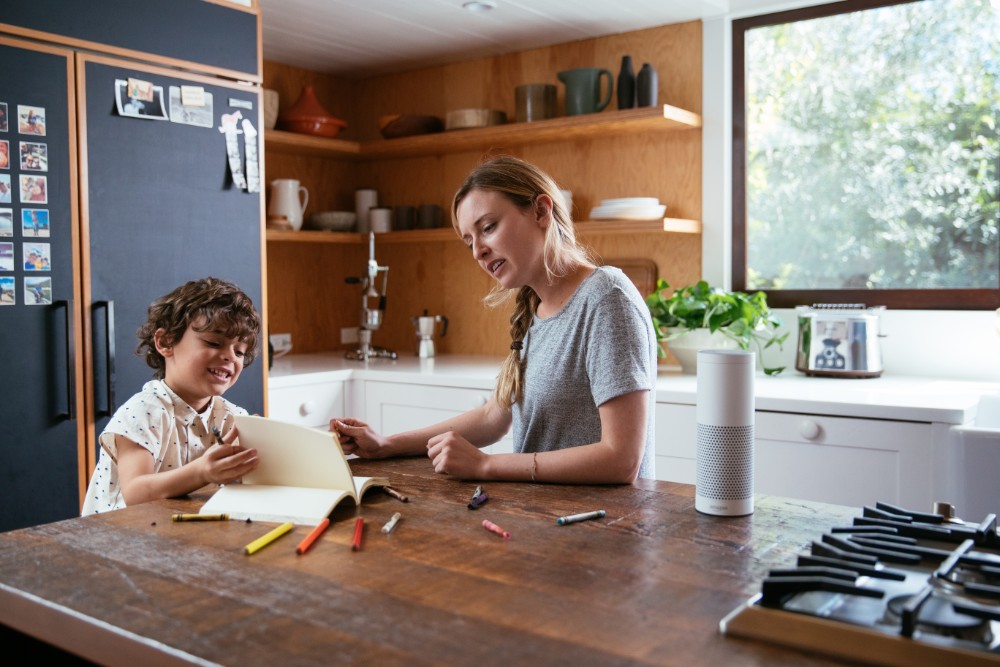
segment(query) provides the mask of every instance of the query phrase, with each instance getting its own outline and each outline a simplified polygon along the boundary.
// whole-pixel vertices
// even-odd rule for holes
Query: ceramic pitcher
[[[284,216],[295,230],[301,229],[303,222],[303,215],[308,203],[309,195],[308,190],[296,179],[278,179],[271,182],[271,198],[268,216]]]
[[[592,113],[601,111],[607,107],[611,98],[613,87],[613,76],[609,70],[596,68],[579,68],[558,72],[557,77],[566,85],[565,104],[567,115],[578,115]],[[603,97],[601,93],[601,77],[608,78]]]

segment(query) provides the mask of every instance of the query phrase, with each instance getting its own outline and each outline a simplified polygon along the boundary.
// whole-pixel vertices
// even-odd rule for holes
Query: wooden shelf
[[[668,232],[697,234],[701,232],[701,221],[675,218],[666,218],[662,220],[640,221],[619,221],[615,220],[581,221],[576,223],[576,229],[581,237],[605,234],[627,234]],[[278,242],[305,243],[362,244],[368,243],[368,235],[354,232],[346,232],[267,230],[266,239],[269,243]],[[442,228],[400,231],[376,234],[376,241],[380,243],[417,243],[451,241],[460,242],[451,227]]]
[[[322,138],[274,130],[265,130],[265,151],[351,159],[384,159],[444,154],[473,150],[497,146],[513,146],[531,143],[588,139],[625,134],[687,130],[701,128],[702,122],[700,115],[669,105],[561,117],[528,123],[512,123],[481,128],[458,130],[395,139],[358,142]]]

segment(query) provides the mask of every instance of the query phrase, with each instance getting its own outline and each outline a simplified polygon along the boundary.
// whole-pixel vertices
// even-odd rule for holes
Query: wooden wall
[[[667,207],[667,216],[701,220],[701,131],[691,130],[645,136],[619,136],[458,153],[441,156],[357,162],[266,154],[266,179],[299,178],[311,191],[310,211],[353,210],[353,191],[360,186],[379,190],[380,205],[436,203],[448,211],[452,194],[467,174],[486,154],[504,152],[535,162],[574,194],[575,219],[583,219],[602,198],[656,195]],[[648,61],[659,73],[659,101],[701,113],[701,22],[690,22],[358,81],[344,80],[265,61],[264,86],[280,91],[282,110],[295,101],[303,84],[312,84],[327,110],[350,123],[340,138],[364,141],[378,140],[378,116],[397,113],[446,114],[448,110],[473,107],[499,108],[514,116],[514,87],[523,83],[556,83],[562,108],[563,87],[555,73],[575,67],[605,67],[616,75],[623,55],[631,55],[636,69]],[[480,302],[491,283],[459,241],[420,243],[380,243],[376,235],[376,258],[390,269],[385,323],[374,336],[375,344],[410,353],[416,344],[410,317],[427,311],[450,318],[449,334],[436,344],[440,353],[503,354],[509,345],[506,309],[486,310]],[[340,349],[340,328],[357,326],[361,302],[358,287],[345,284],[344,278],[364,272],[368,246],[282,242],[267,244],[270,332],[292,332],[296,353]],[[625,257],[654,259],[660,276],[677,286],[698,280],[701,269],[700,234],[652,233],[648,234],[585,236],[585,240],[606,264]]]

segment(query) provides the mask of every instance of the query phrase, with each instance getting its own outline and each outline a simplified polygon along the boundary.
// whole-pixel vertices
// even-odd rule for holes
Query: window
[[[988,309],[1000,307],[1000,127],[1000,0],[865,1],[841,2],[734,21],[733,289],[767,292],[769,305],[784,307],[814,303],[863,303],[897,308]]]

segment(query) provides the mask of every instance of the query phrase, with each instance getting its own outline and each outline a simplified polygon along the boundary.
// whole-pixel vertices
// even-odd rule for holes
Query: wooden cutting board
[[[622,270],[633,282],[643,297],[652,293],[655,288],[657,277],[657,265],[652,259],[640,259],[626,258],[624,259],[606,259],[604,265],[614,266]]]

